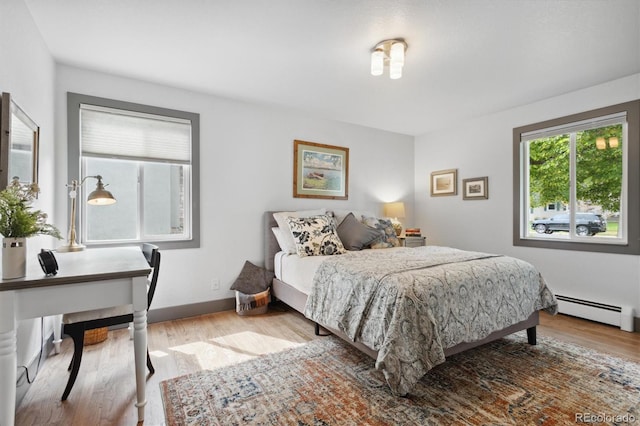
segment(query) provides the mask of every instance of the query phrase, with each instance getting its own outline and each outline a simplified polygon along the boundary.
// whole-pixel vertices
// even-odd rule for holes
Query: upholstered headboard
[[[275,254],[281,250],[276,238],[272,230],[273,227],[278,227],[278,223],[273,216],[274,213],[287,210],[278,210],[274,211],[265,211],[263,219],[264,253],[264,267],[270,271],[274,271],[274,262]],[[347,214],[352,213],[359,218],[362,216],[372,217],[376,217],[374,213],[366,210],[354,209],[333,209],[326,212],[336,219],[337,223],[341,222]]]
[[[273,216],[274,211],[268,211],[264,213],[263,223],[264,247],[264,266],[267,270],[272,271],[274,270],[274,259],[275,255],[280,249],[279,245],[271,228],[279,226]]]

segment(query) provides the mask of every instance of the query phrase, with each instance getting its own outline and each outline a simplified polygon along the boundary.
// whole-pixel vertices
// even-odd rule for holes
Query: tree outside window
[[[536,215],[546,206],[561,204],[567,210],[578,212],[592,212],[604,216],[608,223],[607,232],[595,234],[598,238],[613,237],[621,238],[618,222],[620,217],[620,208],[623,186],[623,124],[610,126],[541,138],[528,141],[529,165],[529,205],[531,213],[529,221],[536,219]],[[575,190],[576,198],[573,209],[570,202],[571,162],[571,138],[575,139],[575,170],[576,180]],[[563,236],[570,238],[570,232]],[[528,233],[533,236],[533,232]]]

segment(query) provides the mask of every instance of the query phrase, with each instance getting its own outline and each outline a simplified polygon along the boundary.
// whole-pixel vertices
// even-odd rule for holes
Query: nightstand
[[[425,246],[426,244],[426,237],[422,236],[423,237],[415,237],[412,236],[408,237],[399,237],[400,243],[401,246],[406,247],[416,247]]]

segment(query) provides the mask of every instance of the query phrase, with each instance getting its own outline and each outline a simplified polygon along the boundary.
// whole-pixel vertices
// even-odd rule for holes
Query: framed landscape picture
[[[444,196],[457,195],[457,169],[450,169],[433,172],[431,174],[431,196]]]
[[[477,178],[471,178],[463,180],[463,200],[475,200],[488,199],[488,177],[481,177]]]
[[[348,199],[348,174],[349,152],[348,148],[303,141],[294,140],[293,196],[299,198]]]

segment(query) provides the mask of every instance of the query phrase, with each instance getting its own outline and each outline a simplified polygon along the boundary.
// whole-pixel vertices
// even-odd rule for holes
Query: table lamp
[[[399,218],[405,218],[405,207],[403,202],[393,202],[384,204],[384,216],[390,218],[395,231],[396,231],[397,236],[400,236],[402,232],[402,225],[398,219]]]

